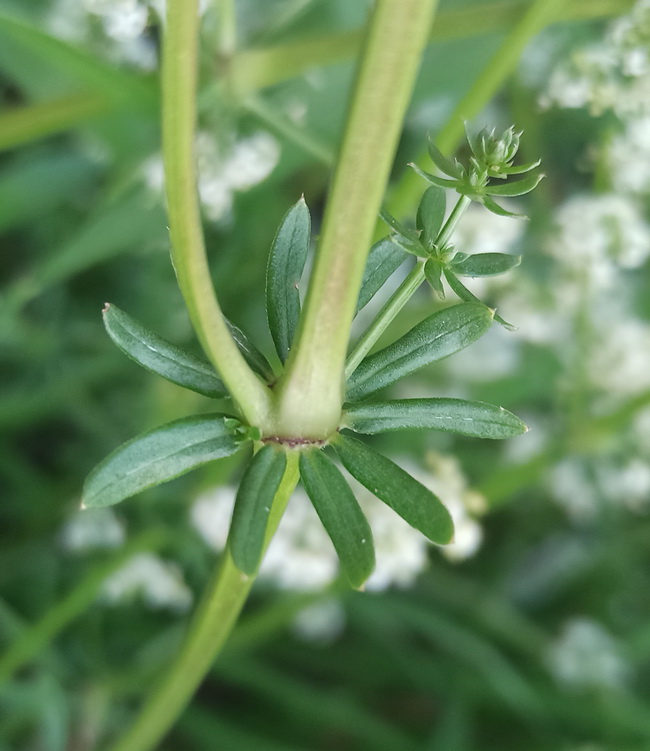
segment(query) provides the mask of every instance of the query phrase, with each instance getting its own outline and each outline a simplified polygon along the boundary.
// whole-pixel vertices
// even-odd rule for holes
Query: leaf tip
[[[82,500],[80,504],[79,509],[81,511],[87,510],[88,507],[86,505],[84,500]]]
[[[111,303],[105,301],[104,306],[102,309],[102,314],[106,314],[110,309],[111,307]]]

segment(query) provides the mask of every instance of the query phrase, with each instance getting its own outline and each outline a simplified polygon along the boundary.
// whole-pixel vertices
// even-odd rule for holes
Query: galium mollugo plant
[[[527,430],[518,417],[500,407],[480,402],[448,398],[384,399],[382,390],[422,367],[465,348],[488,331],[495,319],[508,326],[462,284],[458,278],[502,274],[519,264],[519,256],[496,253],[468,255],[455,251],[449,240],[462,211],[472,199],[497,213],[513,215],[487,201],[490,195],[513,196],[531,191],[542,177],[538,175],[494,186],[490,180],[531,170],[538,164],[512,167],[520,136],[511,128],[499,137],[484,131],[475,139],[469,138],[472,154],[467,167],[447,159],[430,143],[431,160],[454,181],[417,171],[432,185],[422,195],[413,230],[382,210],[382,216],[392,231],[370,249],[356,310],[363,308],[411,253],[419,258],[413,273],[423,275],[440,297],[445,297],[443,278],[462,301],[432,313],[403,336],[372,354],[365,354],[416,287],[399,288],[362,337],[364,353],[360,360],[354,349],[346,367],[345,399],[336,429],[319,439],[279,433],[267,426],[249,423],[231,400],[230,408],[220,413],[185,418],[154,429],[121,446],[91,473],[84,488],[84,507],[105,507],[210,462],[248,449],[251,454],[239,486],[227,546],[237,569],[249,577],[257,573],[269,535],[271,512],[290,461],[297,462],[302,483],[337,552],[343,574],[353,587],[360,588],[373,570],[375,560],[371,530],[348,483],[332,459],[331,451],[352,476],[434,543],[445,544],[454,536],[452,518],[438,497],[385,456],[349,433],[370,434],[414,428],[450,431],[477,438],[500,439],[515,436]],[[270,250],[266,278],[266,310],[271,335],[282,368],[289,359],[300,320],[301,304],[297,286],[304,272],[310,245],[310,214],[303,197],[284,216]],[[231,399],[228,388],[210,364],[159,337],[116,306],[108,303],[103,312],[105,326],[113,342],[138,364],[180,386],[212,398]],[[228,321],[227,328],[247,364],[272,392],[283,377],[241,330]],[[461,196],[446,220],[446,189],[451,187]]]

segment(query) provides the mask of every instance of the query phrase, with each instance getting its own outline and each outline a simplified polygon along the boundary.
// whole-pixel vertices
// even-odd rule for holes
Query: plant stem
[[[358,71],[344,136],[324,218],[320,243],[295,346],[290,354],[285,375],[279,383],[278,426],[280,433],[309,438],[324,438],[336,429],[342,405],[344,365],[351,324],[356,311],[357,298],[374,228],[424,46],[436,6],[436,0],[378,0],[372,17],[360,66]]]
[[[259,90],[296,77],[313,68],[342,62],[352,59],[359,52],[363,39],[362,31],[353,30],[325,35],[314,36],[309,39],[242,51],[233,62],[233,74],[238,92],[243,93]],[[468,38],[507,30],[517,23],[527,11],[532,3],[519,0],[498,0],[489,3],[478,2],[463,8],[441,9],[429,38],[430,43],[442,42],[460,38]],[[634,0],[573,0],[557,10],[557,20],[562,22],[586,20],[618,15],[630,10]]]
[[[373,322],[361,338],[348,358],[345,371],[346,380],[350,377],[380,337],[425,279],[424,269],[425,261],[419,261],[400,286],[384,306]],[[461,196],[447,219],[436,240],[436,245],[442,247],[448,242],[460,218],[472,200],[466,196]]]
[[[168,0],[162,73],[163,104],[162,109],[163,145],[169,225],[172,245],[172,256],[179,284],[194,327],[207,355],[216,368],[242,413],[249,422],[263,429],[268,425],[271,411],[271,393],[245,361],[230,334],[213,289],[204,243],[198,199],[194,147],[197,77],[197,55],[199,22],[198,0]]]
[[[463,121],[475,118],[498,91],[508,77],[514,70],[528,42],[543,28],[561,15],[561,9],[566,0],[533,0],[525,13],[507,35],[492,58],[457,105],[445,125],[435,138],[436,145],[444,153],[454,153],[463,135]],[[408,172],[396,186],[388,204],[390,212],[399,217],[410,212],[421,190],[419,181],[414,172]],[[428,157],[424,151],[415,162],[420,165]]]
[[[173,725],[189,701],[227,640],[252,587],[255,577],[242,574],[233,562],[227,548],[223,554],[218,571],[204,593],[203,598],[195,614],[183,647],[157,691],[150,697],[132,728],[112,747],[111,751],[147,751],[154,748]],[[270,542],[289,499],[298,481],[298,454],[290,451],[287,456],[287,468],[274,500],[266,536],[266,545]]]

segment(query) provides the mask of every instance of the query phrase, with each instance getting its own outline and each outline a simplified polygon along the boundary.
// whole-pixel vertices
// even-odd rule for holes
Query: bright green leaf
[[[481,304],[481,302],[470,290],[466,288],[454,274],[448,269],[444,269],[444,274],[447,281],[453,292],[462,300],[468,303],[477,303]],[[507,322],[499,315],[495,312],[494,316],[494,320],[508,330],[512,331],[516,331],[517,327]]]
[[[440,544],[447,544],[452,540],[454,529],[453,522],[449,513],[438,497],[394,463],[359,440],[339,434],[333,444],[344,466],[355,478],[378,498],[389,506],[410,525],[417,529],[433,542]]]
[[[114,305],[107,303],[103,311],[103,318],[106,329],[113,342],[128,356],[144,368],[178,385],[209,397],[218,398],[228,396],[228,391],[209,363],[179,348],[156,335],[133,318]]]
[[[420,243],[419,233],[414,230],[405,227],[393,216],[385,209],[380,210],[380,217],[388,226],[392,228],[397,235],[406,240],[410,241],[411,244],[419,245]]]
[[[527,429],[523,422],[512,413],[500,407],[487,403],[448,398],[423,398],[417,399],[398,400],[350,406],[345,412],[342,426],[363,434],[373,434],[404,429],[429,429],[447,431],[473,437],[489,439],[505,439],[524,433]]]
[[[442,265],[437,258],[431,258],[426,261],[424,268],[425,277],[436,293],[443,299],[445,298],[445,292],[441,281]]]
[[[464,348],[477,339],[491,327],[493,312],[481,303],[477,304],[463,304],[449,307],[431,315],[394,343],[366,358],[352,375],[348,384],[347,401],[357,401],[393,383],[423,366],[448,356]]]
[[[521,165],[515,166],[511,166],[506,168],[502,168],[501,172],[504,177],[515,175],[523,174],[532,170],[540,166],[541,162],[541,158],[533,162]],[[495,177],[497,175],[492,175]]]
[[[445,190],[440,187],[435,185],[430,187],[424,192],[417,211],[416,226],[421,233],[420,239],[425,248],[432,250],[444,222],[446,206]]]
[[[303,197],[290,209],[283,219],[273,242],[269,256],[266,278],[266,306],[269,326],[280,361],[286,362],[300,315],[300,301],[298,287],[305,265],[309,249],[311,224],[309,210]]]
[[[487,209],[496,215],[501,216],[525,220],[529,219],[526,215],[514,213],[507,210],[500,206],[487,195],[481,195],[480,200]]]
[[[224,423],[224,415],[214,414],[180,419],[149,431],[122,445],[99,464],[89,475],[85,483],[83,493],[83,507],[94,508],[112,505],[140,492],[163,483],[211,461],[232,455],[238,451],[242,444],[236,440]]]
[[[272,368],[268,361],[265,357],[241,329],[240,329],[230,321],[226,319],[226,323],[231,334],[246,361],[252,369],[260,375],[268,382],[272,382],[275,378]]]
[[[388,236],[378,241],[371,249],[367,260],[358,301],[357,310],[361,310],[372,298],[394,272],[406,260],[407,253]]]
[[[497,253],[479,253],[455,260],[456,258],[450,262],[449,266],[455,274],[472,277],[482,277],[502,274],[519,265],[521,261],[521,256],[512,255]]]
[[[536,188],[540,181],[545,177],[542,173],[537,175],[530,175],[520,180],[500,185],[488,185],[485,191],[488,195],[508,197],[520,196],[529,193]]]
[[[416,174],[431,184],[439,187],[457,190],[461,183],[457,180],[442,178],[432,174],[423,170],[413,163],[409,163],[409,165]]]
[[[460,179],[462,178],[462,170],[461,166],[457,161],[449,159],[442,154],[442,153],[430,138],[428,141],[428,152],[431,159],[436,166],[446,175]]]
[[[270,512],[274,497],[281,483],[287,464],[286,454],[277,446],[267,444],[255,454],[242,477],[236,499],[229,536],[229,545],[234,563],[245,574],[252,575],[257,571],[264,551],[265,535]]]
[[[322,450],[314,449],[300,454],[300,475],[306,491],[337,552],[343,573],[354,588],[360,588],[374,569],[375,561],[374,548],[371,529],[349,486],[341,473]]]

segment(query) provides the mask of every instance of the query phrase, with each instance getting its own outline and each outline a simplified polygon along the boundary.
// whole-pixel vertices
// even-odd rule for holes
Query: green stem
[[[113,104],[108,98],[90,94],[73,94],[55,100],[12,109],[0,115],[0,151],[18,146],[77,126],[105,113]]]
[[[363,40],[363,32],[354,30],[326,35],[314,36],[308,39],[257,49],[242,51],[233,62],[233,75],[238,93],[256,91],[296,77],[311,69],[346,61],[358,54]],[[520,20],[532,3],[519,0],[498,0],[489,3],[478,2],[466,8],[440,10],[428,42],[440,42],[501,32],[510,28]],[[573,0],[557,10],[557,20],[561,22],[587,20],[617,15],[631,10],[634,0]]]
[[[212,583],[208,586],[191,624],[185,643],[159,687],[148,700],[134,725],[113,747],[110,751],[148,751],[156,746],[172,726],[188,703],[225,643],[233,628],[254,582],[255,577],[245,575],[237,569],[227,548]],[[267,546],[273,536],[286,505],[298,481],[298,453],[292,452],[287,455],[287,469],[274,500],[266,538]]]
[[[166,541],[166,535],[158,529],[150,529],[129,543],[109,560],[91,570],[70,593],[58,602],[40,618],[38,622],[22,631],[21,635],[10,645],[0,661],[0,685],[10,678],[14,672],[37,655],[73,620],[85,611],[95,600],[102,586],[108,577],[126,563],[129,558],[140,551],[157,549]]]
[[[236,9],[234,0],[217,0],[218,18],[218,50],[220,55],[226,59],[230,59],[235,52],[237,45],[237,28]]]
[[[359,341],[347,360],[345,372],[346,380],[350,377],[383,333],[419,287],[425,278],[424,268],[425,262],[420,260],[404,281],[388,301]],[[448,242],[460,218],[472,200],[466,196],[462,196],[458,201],[436,239],[436,245],[442,247]]]
[[[296,344],[289,357],[286,373],[279,385],[278,429],[280,433],[309,438],[324,438],[336,429],[340,416],[343,393],[343,372],[351,324],[354,316],[364,268],[374,228],[421,57],[435,9],[436,0],[377,0],[356,80],[345,132],[323,222],[321,238]]]
[[[490,61],[457,105],[445,125],[435,138],[436,145],[444,153],[454,153],[463,135],[463,121],[472,119],[478,115],[499,90],[507,78],[514,70],[528,42],[540,31],[561,14],[561,9],[567,0],[533,0],[525,13],[507,35]],[[410,212],[421,191],[421,182],[415,173],[407,172],[395,188],[389,203],[389,211],[399,217]],[[415,160],[417,164],[421,164],[428,158],[425,151]]]
[[[195,330],[208,356],[218,371],[245,418],[263,429],[268,426],[271,410],[271,393],[247,364],[231,336],[213,289],[203,236],[198,199],[194,147],[197,77],[197,55],[199,22],[198,0],[169,0],[165,35],[162,74],[163,105],[162,109],[163,145],[169,225],[172,245],[172,256],[179,284]]]

